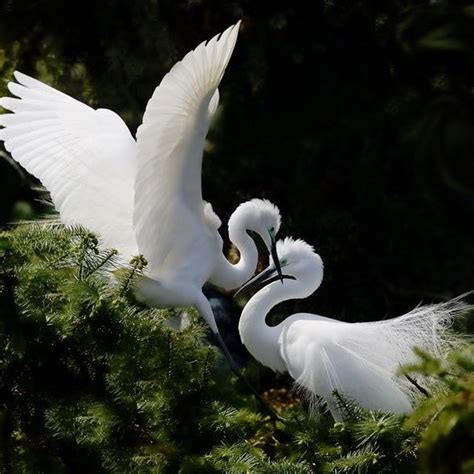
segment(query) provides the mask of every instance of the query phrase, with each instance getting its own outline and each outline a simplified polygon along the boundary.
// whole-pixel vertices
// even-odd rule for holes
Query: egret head
[[[301,239],[295,239],[288,237],[283,240],[279,240],[276,247],[282,272],[281,278],[280,278],[277,268],[272,261],[268,267],[239,289],[239,293],[262,287],[267,285],[282,278],[285,286],[294,288],[293,297],[305,298],[314,292],[321,284],[323,277],[323,263],[321,257],[312,249],[314,248]]]
[[[281,224],[281,217],[279,209],[268,200],[255,198],[240,204],[230,218],[228,223],[230,238],[232,233],[237,230],[250,230],[259,234],[270,251],[272,240],[278,232]]]
[[[237,236],[240,232],[249,230],[257,233],[261,237],[272,256],[273,262],[278,262],[278,258],[276,244],[276,236],[280,228],[281,221],[281,217],[279,209],[269,201],[264,199],[252,199],[239,205],[230,218],[228,225],[230,239],[234,241]],[[279,264],[277,263],[277,269],[279,269]]]

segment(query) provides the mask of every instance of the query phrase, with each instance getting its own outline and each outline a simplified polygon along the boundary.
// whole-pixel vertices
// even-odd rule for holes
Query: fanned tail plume
[[[417,400],[440,389],[437,381],[428,377],[417,376],[416,380],[401,374],[400,370],[404,365],[417,363],[418,357],[413,348],[417,348],[431,356],[443,359],[452,350],[464,344],[469,340],[469,336],[456,333],[452,328],[453,322],[464,314],[470,307],[465,301],[466,294],[442,303],[419,306],[406,314],[392,319],[370,322],[348,324],[344,323],[329,324],[322,318],[318,322],[312,358],[311,373],[304,371],[296,381],[299,388],[308,393],[312,404],[320,405],[321,401],[314,397],[315,394],[324,398],[333,414],[338,419],[344,417],[334,395],[335,391],[367,409],[378,409],[395,413],[403,413],[409,411]]]

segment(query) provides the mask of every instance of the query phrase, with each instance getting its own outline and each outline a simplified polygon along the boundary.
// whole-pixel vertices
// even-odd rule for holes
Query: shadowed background
[[[286,303],[285,310],[303,309],[351,321],[376,319],[405,312],[421,301],[438,301],[473,288],[474,148],[474,6],[464,2],[393,1],[255,2],[246,0],[214,1],[121,0],[69,2],[44,1],[5,1],[0,4],[0,94],[7,94],[6,83],[16,68],[96,107],[110,108],[122,115],[134,134],[147,102],[162,77],[186,52],[241,18],[243,22],[237,46],[221,86],[221,105],[209,136],[203,170],[203,194],[224,222],[239,203],[251,197],[265,197],[278,204],[284,217],[280,236],[301,237],[315,246],[325,262],[326,273],[322,288],[307,301]],[[0,224],[19,218],[29,218],[44,211],[32,186],[39,184],[4,156],[0,160]]]

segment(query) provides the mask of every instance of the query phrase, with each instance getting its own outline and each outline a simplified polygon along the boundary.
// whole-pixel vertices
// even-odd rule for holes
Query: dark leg
[[[429,392],[423,387],[414,379],[408,375],[406,373],[405,376],[411,384],[415,386],[420,392],[428,398],[431,396]]]
[[[231,355],[218,329],[213,311],[207,298],[201,293],[195,305],[198,310],[209,325],[217,341],[220,346],[231,369],[234,373],[246,386],[253,394],[260,403],[265,411],[270,417],[274,421],[278,420],[284,422],[282,418],[278,416],[274,410],[264,401],[258,393],[242,375],[238,366]]]

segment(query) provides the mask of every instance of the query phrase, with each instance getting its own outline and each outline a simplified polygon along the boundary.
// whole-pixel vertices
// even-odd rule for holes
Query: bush
[[[307,409],[279,378],[271,377],[273,387],[262,387],[262,395],[280,415],[283,421],[272,421],[227,369],[218,350],[207,342],[204,323],[192,312],[192,324],[178,333],[167,322],[173,312],[142,307],[132,298],[131,283],[144,262],[136,258],[126,268],[116,269],[114,251],[101,250],[95,237],[82,228],[26,226],[0,233],[1,312],[0,317],[0,467],[2,472],[171,472],[194,473],[230,472],[295,473],[326,472],[409,473],[418,471],[418,456],[425,472],[470,472],[473,460],[474,397],[473,392],[474,346],[469,345],[443,362],[423,355],[419,365],[406,369],[438,377],[445,383],[447,391],[424,401],[410,417],[398,417],[384,413],[368,412],[339,396],[345,417],[336,424],[325,411],[309,416]],[[245,372],[260,387],[264,372],[251,367]]]

